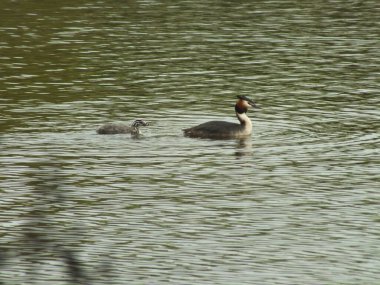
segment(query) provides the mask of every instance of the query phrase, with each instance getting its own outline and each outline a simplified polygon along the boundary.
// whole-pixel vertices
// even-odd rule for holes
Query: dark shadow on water
[[[58,223],[52,216],[57,210],[61,211],[65,211],[64,206],[68,203],[58,186],[62,183],[57,163],[39,163],[37,171],[32,171],[33,180],[29,183],[32,189],[30,205],[25,205],[29,208],[24,218],[24,223],[17,229],[21,237],[10,242],[0,243],[0,272],[6,269],[10,270],[13,263],[11,261],[15,258],[25,260],[27,265],[28,284],[39,284],[34,279],[41,280],[38,275],[41,264],[46,261],[57,261],[64,266],[65,277],[63,277],[67,284],[77,284],[81,285],[96,284],[101,278],[108,277],[108,284],[112,284],[112,272],[111,265],[108,261],[104,268],[96,268],[96,272],[85,269],[84,262],[78,258],[78,246],[74,251],[69,243],[73,242],[72,238],[56,230],[53,225]],[[73,236],[78,241],[81,237],[80,230],[70,228],[68,235]],[[0,284],[13,284],[11,280],[4,280],[2,274],[0,274]]]

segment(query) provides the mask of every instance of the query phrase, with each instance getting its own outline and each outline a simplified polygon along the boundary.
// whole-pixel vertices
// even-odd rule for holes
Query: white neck
[[[250,134],[252,131],[252,123],[250,119],[247,115],[246,113],[237,113],[236,111],[236,115],[241,124],[244,128],[245,132],[248,132]]]
[[[136,135],[139,135],[140,134],[140,130],[139,127],[133,127],[133,129],[132,133]]]

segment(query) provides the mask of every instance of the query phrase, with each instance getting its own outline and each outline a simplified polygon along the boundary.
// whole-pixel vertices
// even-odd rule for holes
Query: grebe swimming
[[[139,135],[140,133],[139,127],[142,126],[148,126],[148,123],[143,120],[139,119],[137,120],[136,120],[129,126],[126,125],[109,123],[102,126],[97,129],[97,133],[100,134],[125,134],[129,133],[133,135]]]
[[[252,124],[249,118],[246,113],[249,107],[251,106],[255,108],[259,108],[255,103],[255,102],[245,96],[239,95],[237,97],[238,99],[235,106],[235,112],[240,124],[222,121],[213,121],[207,122],[191,128],[184,129],[184,135],[188,137],[199,138],[224,139],[236,138],[240,138],[248,136],[252,133]]]

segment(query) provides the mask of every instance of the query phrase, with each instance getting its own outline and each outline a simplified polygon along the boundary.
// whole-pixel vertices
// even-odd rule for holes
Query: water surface
[[[71,280],[90,280],[94,284],[255,284],[378,284],[380,262],[379,217],[379,68],[380,8],[376,1],[240,1],[180,1],[62,1],[54,3],[43,1],[7,1],[1,1],[0,42],[0,123],[0,223],[0,280],[7,284],[66,284]],[[184,138],[181,129],[210,120],[235,121],[233,107],[237,94],[253,98],[262,109],[248,112],[254,123],[252,138],[219,141]],[[151,123],[137,140],[127,135],[99,136],[94,131],[103,122],[130,122],[136,118],[144,118]],[[66,270],[71,257],[79,262],[80,276]]]

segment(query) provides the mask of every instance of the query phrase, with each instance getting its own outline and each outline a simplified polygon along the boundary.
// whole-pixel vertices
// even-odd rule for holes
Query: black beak
[[[253,107],[254,108],[260,109],[260,108],[259,105],[258,107],[256,103],[252,101],[248,101],[249,105]]]

